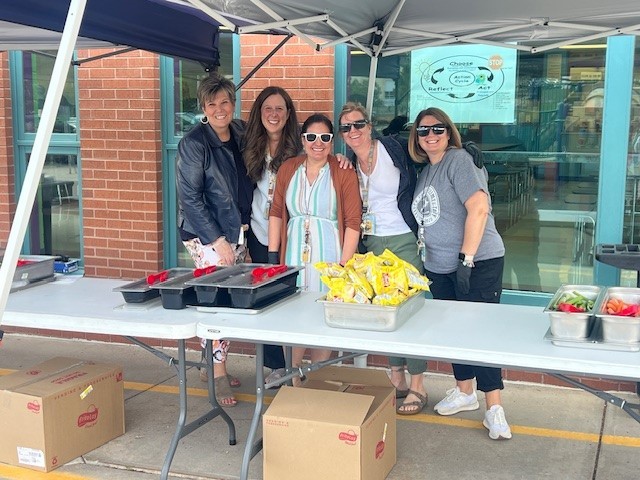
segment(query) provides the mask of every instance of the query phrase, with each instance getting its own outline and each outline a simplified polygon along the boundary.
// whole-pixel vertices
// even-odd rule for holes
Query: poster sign
[[[455,123],[513,123],[515,119],[515,94],[517,53],[515,49],[482,45],[462,45],[458,46],[430,47],[414,51],[411,56],[411,75],[410,118],[414,119],[423,108],[437,107],[447,112]]]

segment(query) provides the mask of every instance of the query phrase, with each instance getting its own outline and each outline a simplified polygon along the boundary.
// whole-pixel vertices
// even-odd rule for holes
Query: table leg
[[[175,430],[161,472],[161,480],[167,480],[171,464],[180,439],[189,434],[218,416],[222,417],[229,427],[229,445],[236,445],[236,436],[235,425],[229,416],[218,403],[215,396],[212,367],[212,341],[207,341],[208,353],[207,357],[210,375],[209,380],[209,401],[213,408],[209,411],[187,424],[186,421],[188,408],[187,403],[187,383],[186,372],[187,366],[202,366],[201,362],[186,361],[186,340],[178,340],[178,360],[163,352],[142,342],[134,337],[126,336],[128,340],[167,362],[176,369],[179,381],[179,415]]]
[[[249,431],[242,461],[240,479],[247,480],[249,471],[249,464],[251,460],[258,452],[262,450],[262,438],[255,441],[257,430],[260,424],[262,417],[264,394],[264,358],[263,356],[264,348],[263,344],[255,344],[256,352],[256,399],[254,411]]]
[[[638,422],[640,423],[640,404],[636,404],[628,402],[625,400],[612,394],[595,389],[561,374],[551,374],[555,377],[574,386],[584,390],[611,404],[619,407]]]
[[[184,427],[186,423],[187,409],[186,369],[186,365],[185,340],[178,340],[178,363],[177,367],[179,382],[179,415],[175,431],[171,441],[169,449],[166,455],[161,474],[161,479],[166,480],[168,477],[170,466],[180,439],[183,435]]]
[[[212,416],[205,421],[208,421],[218,415],[220,415],[227,424],[229,429],[229,445],[236,445],[236,435],[235,426],[232,420],[225,410],[220,405],[217,400],[215,393],[215,387],[213,367],[213,363],[212,340],[206,340],[205,350],[204,354],[208,372],[208,396],[210,405],[214,408],[204,417]]]

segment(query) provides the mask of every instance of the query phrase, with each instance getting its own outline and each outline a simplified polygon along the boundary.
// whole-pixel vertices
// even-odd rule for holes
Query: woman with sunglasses
[[[419,112],[413,124],[409,138],[409,152],[414,161],[426,164],[418,179],[412,209],[418,224],[418,243],[426,274],[431,281],[430,289],[434,299],[495,303],[500,303],[505,250],[503,242],[495,226],[488,189],[488,175],[486,169],[476,167],[470,154],[462,148],[460,133],[445,111],[432,107]],[[490,439],[508,439],[512,436],[501,402],[501,391],[504,387],[500,368],[453,364],[456,387],[448,391],[446,397],[435,405],[434,410],[441,415],[451,415],[480,408],[472,379],[477,381],[477,389],[485,393],[486,411],[483,424],[488,430]]]
[[[339,129],[345,142],[353,153],[352,159],[358,174],[361,196],[363,201],[362,242],[365,251],[378,255],[387,249],[414,266],[422,273],[423,266],[417,252],[416,244],[417,224],[410,207],[416,183],[416,172],[408,153],[406,140],[393,136],[383,136],[375,135],[366,111],[362,105],[349,101],[342,108],[339,118]],[[414,415],[420,413],[427,403],[427,395],[424,384],[425,361],[417,359],[390,357],[391,381],[396,388],[396,398],[404,398],[404,402],[398,405],[397,412],[402,415]],[[405,365],[411,379],[408,386],[405,372]]]
[[[306,266],[297,281],[306,291],[325,291],[318,272],[312,266],[318,261],[346,263],[357,250],[362,206],[359,193],[357,176],[353,169],[342,169],[332,152],[333,124],[327,116],[317,113],[306,119],[301,128],[304,154],[289,159],[282,164],[277,174],[276,185],[269,217],[268,238],[270,262]],[[324,349],[312,349],[311,361],[315,363],[329,358],[332,351]],[[306,349],[294,347],[292,351],[292,366],[300,366]]]

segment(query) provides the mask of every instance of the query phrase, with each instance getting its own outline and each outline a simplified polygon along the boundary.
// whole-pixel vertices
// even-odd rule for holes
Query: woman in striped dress
[[[299,284],[307,291],[326,291],[321,283],[318,272],[312,266],[318,261],[346,263],[356,251],[358,245],[362,206],[356,172],[351,169],[341,169],[332,151],[333,125],[329,118],[322,114],[313,114],[303,123],[302,132],[304,155],[291,158],[282,164],[278,172],[273,201],[270,212],[268,233],[270,257],[288,265],[301,265],[305,267],[298,279]],[[310,361],[315,362],[328,359],[332,351],[324,349],[312,349]],[[293,348],[292,366],[300,366],[305,352],[305,348]]]

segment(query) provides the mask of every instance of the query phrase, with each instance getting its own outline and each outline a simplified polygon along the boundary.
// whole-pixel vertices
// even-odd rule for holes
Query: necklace
[[[275,189],[276,174],[272,171],[270,167],[272,160],[271,156],[268,149],[267,149],[265,161],[266,165],[265,166],[266,171],[268,180],[267,191],[267,200],[264,213],[264,218],[268,221],[270,208],[272,203]]]
[[[375,222],[373,213],[370,209],[368,196],[369,192],[370,179],[372,172],[374,150],[376,143],[375,139],[371,139],[368,156],[368,166],[366,176],[366,183],[363,178],[364,174],[364,170],[358,161],[360,167],[357,171],[362,200],[362,211],[361,232],[361,236],[370,235],[374,233],[374,228]]]

